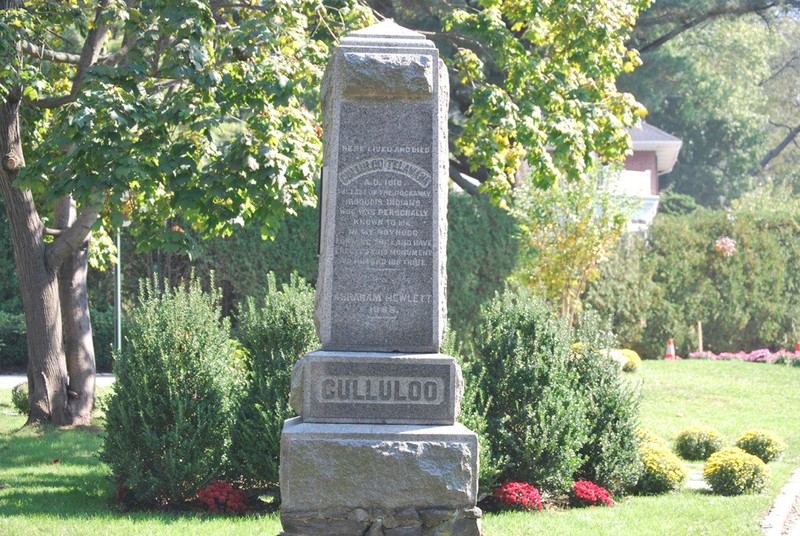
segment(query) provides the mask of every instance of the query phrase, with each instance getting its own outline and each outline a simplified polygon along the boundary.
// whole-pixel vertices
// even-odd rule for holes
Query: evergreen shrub
[[[695,426],[682,430],[675,439],[675,452],[682,458],[688,460],[705,460],[712,454],[720,450],[724,447],[724,438],[718,431],[709,427],[699,426]]]
[[[544,492],[559,493],[566,491],[573,481],[572,477],[584,462],[578,451],[590,435],[581,393],[577,386],[578,374],[568,366],[571,355],[569,338],[565,324],[543,300],[524,291],[507,291],[490,302],[484,310],[477,355],[469,372],[477,378],[480,396],[478,405],[486,420],[486,433],[493,458],[502,463],[501,480],[531,482]]]
[[[628,492],[639,479],[641,468],[637,453],[637,429],[640,397],[636,387],[624,379],[617,366],[602,349],[612,346],[613,337],[593,313],[582,314],[573,337],[565,321],[543,299],[525,290],[509,291],[496,297],[484,310],[476,359],[465,368],[466,384],[465,406],[468,415],[478,415],[471,423],[488,445],[488,453],[482,453],[481,466],[488,466],[493,482],[505,480],[531,482],[544,492],[557,494],[567,491],[574,480],[590,480],[616,493]]]
[[[737,447],[729,447],[711,455],[704,468],[703,476],[715,493],[726,495],[737,495],[745,493],[760,493],[769,481],[769,472],[764,462],[756,456],[752,455]]]
[[[162,294],[150,283],[142,283],[138,305],[129,313],[126,340],[121,353],[116,356],[116,381],[106,409],[106,435],[101,457],[109,466],[119,487],[117,494],[132,505],[151,506],[179,505],[196,497],[198,490],[226,471],[228,462],[230,418],[239,370],[227,318],[220,321],[219,293],[203,293],[199,281],[193,278],[184,288],[168,289]]]
[[[12,404],[19,414],[24,415],[28,415],[30,409],[28,389],[28,385],[26,381],[25,383],[21,383],[12,388],[11,396]]]
[[[573,352],[568,366],[578,373],[578,393],[585,410],[589,434],[585,442],[578,451],[584,462],[574,476],[575,480],[585,480],[601,485],[613,494],[619,494],[632,490],[643,471],[637,452],[638,441],[636,435],[639,418],[640,395],[637,385],[623,377],[616,362],[608,358],[606,349],[613,346],[613,334],[602,325],[598,316],[590,311],[580,315],[574,336],[580,343],[581,351]]]
[[[640,431],[638,435],[641,441],[638,451],[643,470],[635,489],[638,494],[647,495],[661,494],[679,489],[688,476],[686,469],[681,461],[667,446],[665,441],[660,438],[650,439],[654,436],[648,432]]]
[[[776,434],[770,431],[764,430],[751,430],[743,434],[736,442],[736,446],[740,448],[749,454],[756,456],[761,459],[764,463],[768,463],[779,458],[787,447],[786,443]]]
[[[293,364],[304,354],[319,347],[314,324],[314,289],[296,273],[292,274],[289,282],[278,289],[275,274],[268,273],[266,293],[260,301],[249,297],[240,315],[237,336],[246,352],[245,363],[246,373],[243,394],[236,405],[234,425],[232,431],[232,450],[236,472],[252,487],[269,487],[278,483],[280,437],[283,421],[295,415],[289,403]]]

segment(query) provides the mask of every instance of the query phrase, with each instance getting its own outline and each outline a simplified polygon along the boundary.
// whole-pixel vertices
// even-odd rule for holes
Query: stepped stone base
[[[460,510],[407,508],[393,511],[356,509],[348,512],[307,512],[281,513],[281,519],[284,530],[283,536],[305,535],[310,536],[379,536],[481,536],[481,510],[477,508]]]
[[[477,496],[478,453],[477,436],[462,425],[440,426],[338,424],[304,423],[300,417],[285,421],[281,442],[280,482],[282,499],[281,518],[287,535],[326,535],[375,534],[409,535],[414,534],[480,534],[480,511],[474,508]],[[398,522],[416,517],[416,522]],[[441,518],[437,524],[433,520],[437,515]]]

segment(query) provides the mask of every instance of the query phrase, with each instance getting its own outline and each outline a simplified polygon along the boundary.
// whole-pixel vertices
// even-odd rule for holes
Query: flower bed
[[[702,352],[694,352],[687,355],[691,359],[703,359],[727,361],[757,362],[764,363],[782,364],[794,366],[800,366],[800,351],[779,350],[774,352],[768,349],[759,349],[748,353],[742,351],[735,353],[725,352],[718,354],[706,351]]]

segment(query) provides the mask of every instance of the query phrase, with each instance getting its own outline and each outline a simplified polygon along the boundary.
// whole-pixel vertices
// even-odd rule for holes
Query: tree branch
[[[44,98],[45,99],[30,100],[26,99],[26,102],[34,107],[42,109],[50,109],[57,108],[75,100],[76,96],[77,95],[71,94],[54,97]]]
[[[791,129],[781,142],[776,147],[771,150],[760,160],[758,169],[751,173],[753,176],[759,173],[774,159],[789,145],[794,142],[796,137],[800,134],[800,124]]]
[[[480,191],[478,186],[476,185],[470,180],[457,168],[456,164],[451,161],[449,167],[450,178],[461,188],[470,195],[477,197],[483,195]]]
[[[108,33],[108,26],[99,24],[101,16],[107,5],[109,0],[101,0],[96,10],[94,23],[92,28],[89,32],[83,47],[73,80],[71,92],[72,95],[77,94],[85,74],[88,69],[97,62]]]
[[[16,44],[17,51],[24,53],[42,60],[75,65],[79,65],[81,62],[82,55],[48,49],[43,46],[39,47],[28,41],[22,41]],[[127,55],[138,42],[139,37],[124,44],[120,49],[113,53],[98,56],[96,62],[100,62],[109,65],[115,65]]]
[[[721,7],[707,11],[691,18],[685,19],[676,27],[657,38],[645,44],[637,46],[639,52],[644,53],[657,48],[684,32],[693,28],[704,22],[725,16],[732,15],[742,15],[750,13],[757,13],[759,14],[779,5],[779,1],[771,0],[766,2],[754,4],[748,1],[740,5],[732,7]]]
[[[22,52],[40,59],[59,63],[78,64],[80,60],[80,55],[70,53],[55,51],[43,47],[38,47],[32,43],[25,41],[17,42],[16,48],[18,52]]]
[[[779,67],[772,72],[769,76],[759,82],[757,86],[763,86],[773,80],[780,76],[782,73],[788,69],[796,67],[795,63],[800,59],[800,54],[796,54],[786,61]]]
[[[92,227],[99,217],[99,211],[90,205],[81,210],[73,224],[65,229],[61,229],[59,234],[52,243],[47,245],[47,264],[52,270],[57,270],[67,257],[79,249],[88,237]]]

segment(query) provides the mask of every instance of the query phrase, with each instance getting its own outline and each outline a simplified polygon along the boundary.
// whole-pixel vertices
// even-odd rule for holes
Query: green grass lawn
[[[689,489],[665,496],[624,498],[615,507],[491,515],[484,516],[485,535],[532,535],[545,534],[574,535],[760,535],[759,521],[800,460],[800,368],[748,363],[697,361],[665,362],[645,361],[642,372],[633,377],[643,385],[642,425],[671,441],[684,427],[699,424],[713,426],[725,435],[731,445],[747,428],[768,428],[785,438],[790,448],[781,461],[769,464],[773,481],[764,494],[721,498],[703,490]],[[0,391],[0,535],[67,534],[261,534],[271,536],[281,532],[277,514],[230,518],[197,514],[119,513],[113,503],[113,486],[106,467],[96,457],[102,441],[102,432],[22,429],[24,418],[11,415],[10,390]],[[702,464],[691,464],[695,473],[702,470]]]

